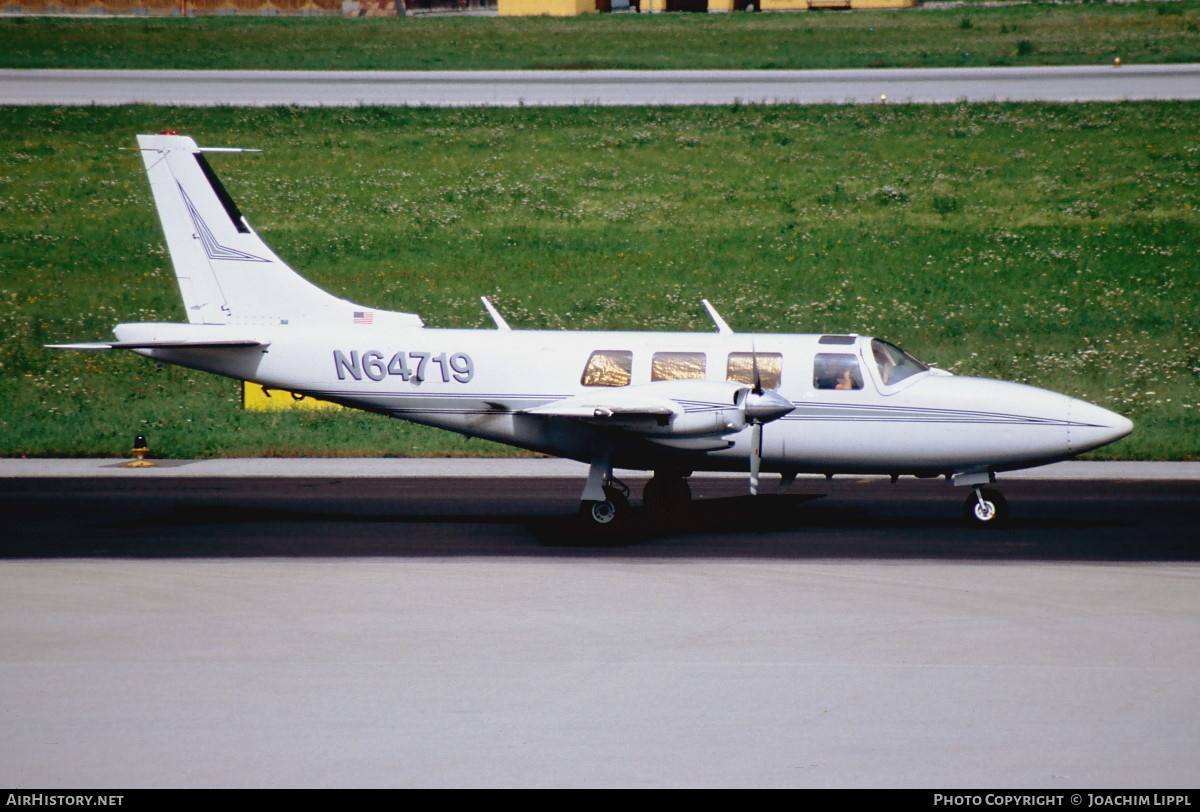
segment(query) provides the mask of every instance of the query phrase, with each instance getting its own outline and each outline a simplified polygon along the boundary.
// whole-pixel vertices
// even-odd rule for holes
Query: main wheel
[[[580,516],[586,529],[595,532],[611,533],[615,528],[623,525],[628,521],[630,510],[628,499],[622,492],[607,485],[604,489],[605,499],[600,501],[583,501],[580,510]]]
[[[659,515],[678,512],[686,509],[691,503],[691,490],[686,478],[679,476],[669,476],[657,474],[646,483],[643,492],[643,505],[648,512]]]
[[[963,508],[964,516],[968,522],[978,526],[994,526],[1003,523],[1008,515],[1008,507],[1005,497],[999,491],[989,488],[980,488],[969,495],[964,502]]]

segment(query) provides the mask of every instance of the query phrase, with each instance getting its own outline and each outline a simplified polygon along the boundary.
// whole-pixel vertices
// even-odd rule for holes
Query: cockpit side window
[[[781,383],[782,361],[782,353],[758,352],[731,352],[728,357],[726,381],[753,385],[755,381],[755,365],[764,389],[778,389]]]
[[[621,350],[597,350],[592,352],[581,378],[581,383],[585,386],[609,386],[616,387],[629,385],[631,379],[632,359],[632,352]]]
[[[813,384],[816,389],[829,390],[859,390],[863,388],[863,379],[857,356],[844,353],[818,353],[814,360],[814,377]]]
[[[652,356],[651,381],[704,379],[706,375],[706,354],[701,352],[658,352]]]
[[[879,367],[880,379],[884,385],[893,385],[905,379],[921,372],[927,371],[929,367],[898,347],[888,342],[875,338],[871,343],[873,357]]]

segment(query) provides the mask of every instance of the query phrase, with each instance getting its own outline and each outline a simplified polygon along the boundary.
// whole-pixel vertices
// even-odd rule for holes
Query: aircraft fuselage
[[[717,334],[665,332],[595,332],[406,328],[355,325],[318,331],[278,326],[253,330],[270,346],[240,350],[172,349],[136,350],[148,357],[312,396],[476,437],[585,461],[592,457],[596,432],[603,424],[544,419],[527,411],[574,396],[667,382],[659,358],[685,356],[695,361],[683,374],[705,381],[725,381],[731,376],[731,358],[777,359],[775,390],[796,407],[768,425],[763,433],[762,468],[776,472],[921,474],[930,475],[1025,467],[1068,458],[1113,441],[1132,430],[1127,418],[1058,393],[1015,383],[951,375],[936,369],[922,370],[889,384],[869,337],[789,334]],[[729,437],[726,447],[695,450],[664,445],[626,432],[613,432],[612,464],[621,468],[652,469],[670,466],[690,470],[745,470],[750,433],[748,428]],[[584,385],[588,361],[596,352],[629,353],[628,378]],[[839,357],[856,368],[850,389],[823,384],[819,366]],[[117,340],[136,340],[154,326],[141,324],[117,327]],[[712,400],[692,403],[692,411],[718,411],[729,404]],[[245,335],[246,327],[208,326],[204,330]]]

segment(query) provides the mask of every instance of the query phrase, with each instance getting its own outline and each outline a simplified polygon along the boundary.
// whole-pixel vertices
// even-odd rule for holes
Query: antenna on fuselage
[[[511,331],[511,327],[486,296],[481,296],[481,300],[485,308],[495,323],[498,330],[503,331]]]
[[[706,309],[710,317],[713,321],[720,335],[732,335],[733,331],[725,321],[719,314],[711,303],[706,299],[702,299],[702,304]]]

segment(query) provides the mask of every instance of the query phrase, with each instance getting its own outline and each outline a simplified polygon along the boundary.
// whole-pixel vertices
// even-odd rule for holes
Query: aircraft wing
[[[665,438],[704,435],[724,435],[741,431],[746,424],[742,406],[747,387],[737,383],[683,380],[658,382],[624,387],[602,387],[525,410],[521,413],[551,419],[568,419],[600,427],[622,430],[635,434]]]
[[[675,416],[682,413],[682,409],[675,403],[657,399],[638,400],[618,397],[597,397],[590,394],[570,397],[535,408],[524,410],[524,414],[547,417],[566,418],[613,425],[623,422],[638,423],[649,421],[665,423]]]

